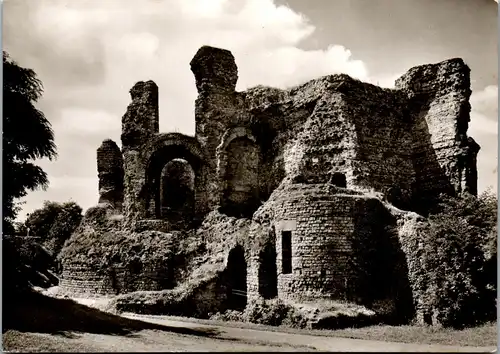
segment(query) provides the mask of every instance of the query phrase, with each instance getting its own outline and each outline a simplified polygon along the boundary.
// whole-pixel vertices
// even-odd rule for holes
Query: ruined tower
[[[109,203],[116,209],[121,210],[124,196],[123,183],[124,177],[123,160],[121,151],[115,142],[109,139],[105,139],[97,150],[97,165],[99,184],[99,203]]]
[[[196,229],[202,220],[204,228],[226,240],[243,230],[246,240],[227,252],[237,258],[236,274],[242,274],[238,288],[247,280],[248,296],[262,295],[302,300],[326,298],[374,301],[394,297],[394,260],[387,256],[388,249],[397,248],[392,242],[398,225],[392,212],[425,214],[439,194],[477,193],[476,157],[480,147],[467,135],[470,107],[470,70],[460,58],[413,68],[397,80],[395,89],[383,88],[356,80],[344,74],[327,75],[286,90],[260,86],[237,92],[238,70],[233,55],[227,50],[205,46],[198,50],[190,63],[198,92],[195,104],[195,136],[159,132],[158,88],[153,81],[137,82],[130,91],[131,101],[122,119],[122,151],[109,139],[98,149],[99,201],[109,203],[122,211],[118,224],[128,232],[161,231],[158,237],[166,237],[166,232]],[[159,283],[142,282],[140,290],[157,289]],[[257,242],[248,248],[252,241],[265,239],[265,247]],[[262,252],[268,254],[266,262],[260,260]],[[249,271],[240,271],[247,265]]]
[[[144,161],[145,147],[159,131],[159,120],[158,87],[153,81],[140,82],[135,84],[130,91],[132,101],[129,105],[125,114],[122,118],[122,133],[121,135],[124,166],[124,189],[125,193],[124,200],[124,213],[126,216],[126,224],[130,226],[137,220],[145,217],[144,184],[146,178]]]

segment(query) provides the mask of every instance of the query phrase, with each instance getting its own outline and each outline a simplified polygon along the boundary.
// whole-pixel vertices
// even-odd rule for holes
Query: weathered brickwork
[[[414,121],[415,155],[418,190],[430,194],[448,187],[459,193],[466,191],[477,194],[477,182],[476,157],[480,146],[471,138],[467,136],[470,108],[469,98],[471,94],[470,85],[470,70],[462,59],[452,59],[437,64],[425,65],[413,68],[396,81],[396,88],[407,94],[409,106],[409,116]],[[442,176],[436,175],[436,171],[440,171]]]
[[[72,266],[64,268],[59,286],[74,294],[91,295],[100,295],[117,294],[135,291],[153,291],[168,288],[172,280],[164,270],[155,269],[143,270],[139,272],[116,267],[107,270],[97,269],[92,269],[85,266]]]
[[[158,86],[152,81],[138,82],[130,91],[132,101],[122,119],[121,153],[112,141],[106,140],[98,150],[100,202],[108,202],[122,212],[121,230],[127,232],[154,230],[165,233],[176,230],[203,229],[200,235],[212,239],[219,238],[226,248],[244,247],[244,257],[236,268],[246,279],[242,282],[218,284],[227,290],[210,289],[211,295],[223,291],[231,300],[230,287],[242,287],[249,297],[304,299],[331,298],[365,302],[397,296],[396,285],[386,281],[396,261],[382,254],[395,247],[391,236],[396,227],[385,206],[391,204],[401,209],[425,213],[439,193],[477,193],[476,157],[480,147],[468,135],[470,85],[469,68],[461,59],[452,59],[439,63],[412,68],[396,82],[396,89],[385,89],[356,80],[344,74],[325,76],[286,90],[260,86],[237,93],[238,70],[233,55],[227,50],[203,46],[190,62],[198,93],[194,109],[195,137],[174,133],[159,133]],[[75,291],[87,290],[102,293],[162,288],[169,286],[167,273],[158,271],[157,276],[162,282],[149,280],[144,270],[135,275],[118,271],[112,287],[108,276],[97,276],[87,268],[70,268],[64,270],[62,285]],[[190,167],[183,178],[172,177],[165,166],[180,159]],[[211,230],[207,223],[217,223],[214,212],[233,220]]]
[[[131,275],[124,271],[118,271],[112,274],[108,274],[104,275],[97,271],[86,267],[72,267],[63,270],[60,286],[74,294],[91,295],[98,295],[117,294],[129,291],[146,290],[159,290],[163,287],[161,283],[153,280],[156,276],[150,276],[145,272],[139,281],[134,281]]]
[[[115,142],[109,139],[103,141],[102,145],[97,150],[97,166],[99,182],[99,203],[110,203],[114,208],[121,209],[123,201],[123,181],[124,175],[122,154],[119,148]]]
[[[358,271],[355,260],[360,251],[354,239],[365,232],[365,237],[377,239],[380,235],[372,234],[370,230],[363,230],[364,225],[360,225],[356,219],[356,211],[360,205],[366,202],[367,198],[361,195],[343,194],[341,190],[337,190],[333,193],[319,185],[303,185],[299,188],[295,187],[287,193],[283,192],[280,199],[273,203],[274,215],[273,220],[276,232],[276,244],[278,279],[278,297],[283,298],[308,299],[313,298],[329,298],[352,299],[362,295],[356,293],[357,285],[355,281]],[[283,274],[283,257],[282,242],[283,232],[291,232],[291,260],[292,266],[291,273]],[[369,215],[369,209],[364,212]]]
[[[170,159],[185,158],[195,171],[195,214],[200,220],[206,212],[229,203],[232,209],[247,204],[249,215],[257,209],[259,200],[264,202],[286,175],[297,182],[327,183],[340,174],[344,174],[347,188],[383,192],[395,188],[408,199],[406,204],[411,209],[415,200],[420,203],[423,197],[452,192],[477,191],[475,159],[479,148],[466,134],[469,109],[470,83],[468,67],[459,58],[414,68],[397,80],[396,89],[385,89],[355,80],[344,74],[326,76],[288,90],[258,87],[242,92],[234,91],[238,75],[234,58],[229,51],[203,46],[190,63],[199,93],[195,106],[196,133],[194,138],[176,134],[158,134],[158,89],[152,81],[137,83],[131,91],[132,102],[122,120],[122,145],[125,174],[125,226],[145,218],[161,218],[158,193],[161,169]]]

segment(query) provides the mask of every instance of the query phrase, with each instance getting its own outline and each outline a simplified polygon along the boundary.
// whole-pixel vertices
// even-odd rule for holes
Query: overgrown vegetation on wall
[[[496,298],[497,218],[497,197],[490,192],[486,192],[478,197],[467,195],[457,198],[444,197],[436,210],[425,220],[414,215],[407,215],[402,223],[399,234],[403,249],[406,254],[418,322],[453,327],[465,327],[496,319]]]
[[[285,326],[295,328],[305,328],[308,323],[308,318],[295,307],[286,303],[279,299],[275,299],[265,300],[260,298],[250,302],[243,312],[231,310],[226,311],[221,313],[217,313],[210,318],[216,320],[243,322],[249,322],[259,324],[274,326]]]
[[[127,271],[128,283],[134,283],[132,278],[149,277],[156,278],[160,276],[162,286],[167,288],[175,285],[175,274],[186,270],[188,261],[204,251],[203,242],[197,238],[193,232],[180,232],[164,233],[157,231],[132,232],[121,230],[121,215],[117,214],[109,205],[104,204],[89,209],[86,213],[81,225],[65,244],[59,258],[65,268],[84,266],[87,269],[93,270],[102,276],[106,276],[113,271]],[[121,289],[121,292],[134,289],[132,285],[132,289]]]

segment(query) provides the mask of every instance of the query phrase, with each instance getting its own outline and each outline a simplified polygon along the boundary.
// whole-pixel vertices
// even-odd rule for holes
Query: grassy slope
[[[390,341],[395,342],[450,345],[465,346],[497,346],[498,334],[497,323],[490,323],[481,326],[462,330],[457,330],[442,328],[415,326],[386,326],[382,325],[353,329],[346,329],[331,331],[332,335],[350,338]]]
[[[23,338],[22,332],[29,332],[45,334],[66,336],[72,333],[90,333],[120,336],[129,336],[136,332],[144,330],[161,330],[181,334],[208,336],[214,334],[209,331],[188,329],[158,325],[137,320],[133,320],[111,314],[79,304],[69,299],[58,299],[46,296],[36,292],[25,292],[16,294],[9,294],[8,298],[4,297],[4,301],[9,304],[3,307],[2,322],[2,329],[4,344],[8,344],[9,340],[17,342],[15,338]]]

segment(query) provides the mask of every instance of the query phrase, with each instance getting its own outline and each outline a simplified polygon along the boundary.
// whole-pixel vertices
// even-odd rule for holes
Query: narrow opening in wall
[[[291,231],[282,231],[282,273],[285,274],[290,274],[292,271],[292,258],[291,235]]]
[[[236,246],[229,254],[226,272],[227,280],[227,284],[228,308],[241,311],[246,307],[247,301],[247,267],[244,250],[241,246]]]
[[[331,177],[331,184],[332,184],[338,187],[345,188],[346,188],[347,185],[346,178],[345,174],[337,172],[335,173],[333,173]]]
[[[185,159],[173,159],[164,166],[161,173],[161,177],[159,185],[159,199],[158,217],[176,222],[185,218],[190,219],[194,212],[194,202],[195,198],[194,189],[195,176],[194,171],[190,164]]]
[[[265,299],[269,299],[273,298],[277,296],[277,280],[276,257],[276,253],[274,245],[267,244],[264,248],[260,253],[259,262],[259,294]]]

